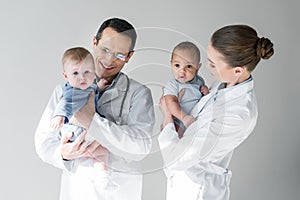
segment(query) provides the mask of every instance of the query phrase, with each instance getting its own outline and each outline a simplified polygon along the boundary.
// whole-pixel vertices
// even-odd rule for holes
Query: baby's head
[[[181,83],[185,83],[192,80],[197,75],[198,71],[201,66],[200,59],[200,51],[198,47],[194,44],[186,41],[187,42],[182,42],[175,46],[173,50],[171,59],[172,71],[175,79]]]
[[[95,70],[94,61],[92,54],[87,50],[85,48],[79,47],[75,47],[67,50],[65,52],[62,59],[63,71],[62,73],[64,78],[68,81],[70,85],[76,88],[81,89],[86,89],[92,85],[94,81],[95,74]]]

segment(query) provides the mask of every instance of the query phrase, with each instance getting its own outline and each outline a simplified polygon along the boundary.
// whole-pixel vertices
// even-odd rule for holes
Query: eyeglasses
[[[105,57],[110,57],[111,55],[115,56],[113,57],[119,60],[124,61],[125,61],[128,55],[125,55],[121,53],[113,52],[109,49],[105,47],[101,46],[99,48],[101,52],[101,54],[107,56]]]

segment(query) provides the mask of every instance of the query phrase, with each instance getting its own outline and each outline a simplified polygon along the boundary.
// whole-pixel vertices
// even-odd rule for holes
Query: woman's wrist
[[[162,127],[163,126],[164,128],[167,124],[171,123],[175,123],[174,122],[172,115],[168,114],[166,115],[164,115],[164,119]]]

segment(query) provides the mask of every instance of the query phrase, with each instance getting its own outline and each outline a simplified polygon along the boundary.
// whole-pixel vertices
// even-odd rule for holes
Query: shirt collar
[[[226,84],[222,83],[218,86],[218,93],[223,94],[225,94],[228,99],[235,98],[235,97],[245,95],[243,94],[247,93],[253,89],[253,85],[254,85],[252,76],[251,75],[248,79],[242,82],[231,87],[227,88],[224,88],[224,86],[226,87]]]

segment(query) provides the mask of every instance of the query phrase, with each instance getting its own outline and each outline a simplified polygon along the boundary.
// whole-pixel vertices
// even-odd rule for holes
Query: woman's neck
[[[227,83],[226,88],[228,88],[243,82],[248,79],[250,78],[251,74],[250,72],[246,72],[240,76],[237,80],[233,82]]]

